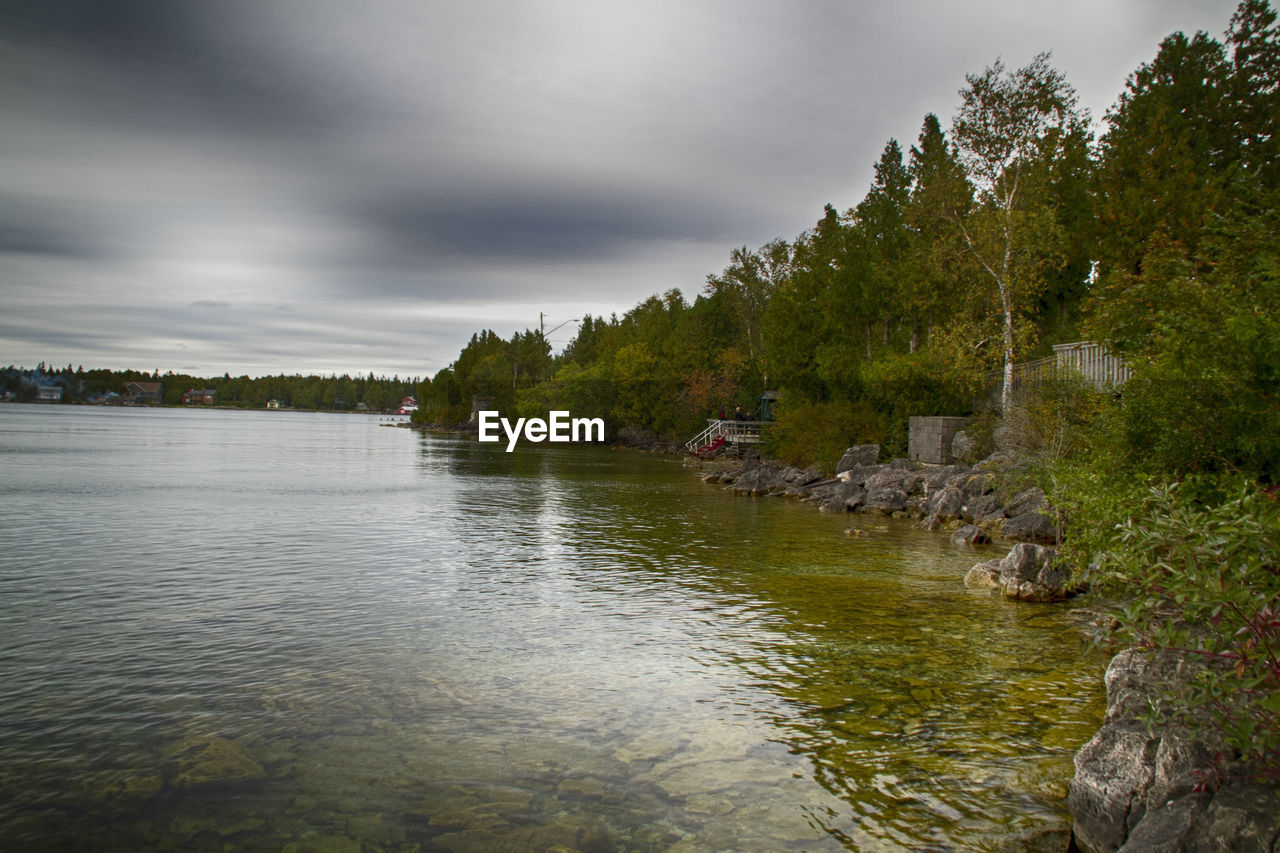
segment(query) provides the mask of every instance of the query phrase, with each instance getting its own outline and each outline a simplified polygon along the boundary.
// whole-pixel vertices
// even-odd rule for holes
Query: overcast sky
[[[1224,32],[1235,0],[1053,0],[874,2],[819,0],[533,0],[521,3],[448,0],[0,0],[0,363],[171,370],[199,375],[293,373],[429,376],[452,361],[473,332],[490,327],[502,336],[591,314],[623,313],[646,296],[679,287],[691,300],[736,247],[795,237],[818,220],[827,202],[845,210],[861,199],[886,140],[912,145],[927,111],[949,124],[965,77],[1001,58],[1013,68],[1048,49],[1096,120],[1114,102],[1129,74],[1174,30]],[[570,322],[550,336],[558,350],[576,331]]]

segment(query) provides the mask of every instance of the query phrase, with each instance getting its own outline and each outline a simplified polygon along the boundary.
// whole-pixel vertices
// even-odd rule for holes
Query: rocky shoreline
[[[904,458],[879,463],[880,446],[872,444],[849,448],[838,464],[833,478],[814,468],[802,469],[764,458],[712,461],[702,478],[705,482],[720,483],[737,494],[781,496],[815,504],[822,512],[856,512],[914,519],[927,530],[950,530],[952,541],[982,544],[997,538],[1016,543],[1005,558],[976,565],[964,579],[968,586],[999,589],[1007,597],[1029,601],[1062,601],[1079,591],[1070,584],[1069,573],[1056,562],[1053,546],[1060,542],[1060,525],[1042,490],[1034,486],[1009,495],[1000,492],[1000,465],[1003,459],[992,459],[973,465],[924,465]]]
[[[1159,707],[1162,695],[1193,678],[1197,663],[1168,653],[1156,658],[1128,648],[1113,657],[1105,677],[1108,707],[1101,729],[1078,751],[1067,804],[1075,824],[1061,850],[1088,853],[1133,853],[1222,850],[1280,852],[1280,785],[1253,781],[1254,768],[1230,757],[1221,742],[1196,735],[1165,717],[1150,728],[1142,715],[1150,707]],[[880,463],[878,445],[860,445],[847,450],[831,478],[815,468],[802,469],[759,457],[706,461],[702,478],[742,495],[786,497],[815,504],[820,511],[870,513],[916,520],[926,530],[951,530],[953,542],[985,543],[997,538],[1014,542],[1005,558],[976,564],[963,579],[967,586],[997,589],[1008,598],[1034,602],[1058,602],[1081,592],[1054,554],[1062,534],[1058,516],[1040,489],[1032,487],[1011,495],[1001,493],[1002,473],[1013,460],[1002,453],[974,465],[923,465],[904,458]]]

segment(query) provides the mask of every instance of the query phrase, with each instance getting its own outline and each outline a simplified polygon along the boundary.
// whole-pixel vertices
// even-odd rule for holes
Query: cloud
[[[541,312],[563,318],[625,310],[652,293],[678,288],[693,296],[735,247],[794,237],[820,217],[824,203],[852,207],[871,181],[872,166],[889,136],[910,145],[927,110],[948,121],[966,74],[1000,57],[1014,67],[1047,48],[1097,116],[1115,99],[1128,75],[1172,29],[1224,29],[1235,2],[1084,0],[1067,8],[1015,2],[925,3],[907,7],[815,0],[803,2],[654,0],[643,5],[551,0],[520,4],[418,0],[223,0],[182,4],[147,0],[13,0],[0,5],[0,113],[5,116],[0,205],[0,362],[74,361],[107,367],[201,365],[206,373],[305,371],[420,374],[443,368],[473,332],[489,326],[504,336],[536,325]]]

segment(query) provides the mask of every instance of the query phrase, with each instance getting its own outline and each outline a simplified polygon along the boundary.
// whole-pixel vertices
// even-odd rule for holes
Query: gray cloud
[[[907,7],[815,0],[722,0],[621,4],[552,0],[524,4],[314,0],[8,0],[0,5],[0,114],[4,114],[0,206],[0,361],[166,369],[176,363],[210,373],[302,371],[423,374],[443,367],[475,330],[491,326],[502,335],[537,324],[541,311],[560,319],[625,310],[647,295],[677,287],[693,295],[735,246],[793,237],[818,219],[824,203],[853,206],[870,182],[872,165],[889,136],[911,144],[928,110],[948,120],[964,77],[1001,56],[1013,66],[1048,48],[1096,117],[1119,95],[1125,78],[1172,29],[1225,29],[1235,2],[1190,0],[1083,1],[1068,8],[1023,2],[927,3]]]

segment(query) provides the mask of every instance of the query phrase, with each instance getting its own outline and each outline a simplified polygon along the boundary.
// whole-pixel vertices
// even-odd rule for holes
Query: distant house
[[[41,402],[60,402],[63,396],[64,390],[61,386],[51,385],[42,385],[37,387],[36,397],[36,401]]]
[[[402,400],[397,410],[397,414],[404,415],[411,414],[418,409],[418,405],[416,399],[411,396],[405,396]]]
[[[182,401],[184,405],[212,405],[215,401],[216,393],[216,389],[191,389],[183,394]]]
[[[125,384],[123,397],[126,402],[135,403],[159,403],[163,401],[163,387],[161,382],[140,382],[132,381]]]
[[[272,399],[267,401],[266,406],[267,409],[281,409],[281,401],[276,399]]]

